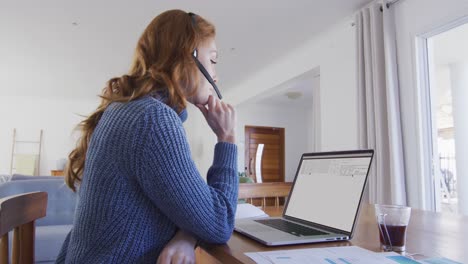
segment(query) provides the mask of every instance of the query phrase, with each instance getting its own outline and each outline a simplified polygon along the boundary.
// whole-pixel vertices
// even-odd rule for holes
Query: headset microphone
[[[197,56],[198,56],[198,52],[196,48],[193,52],[192,57],[193,57],[196,64],[199,69],[208,81],[213,87],[219,99],[222,99],[222,96],[217,86],[212,78],[205,68],[198,59]],[[192,22],[194,26],[196,26],[195,15],[195,14],[190,12],[190,13],[187,14],[192,18]]]
[[[217,86],[214,81],[210,75],[206,70],[201,63],[197,58],[197,50],[195,50],[192,55],[196,64],[197,65],[199,69],[208,81],[213,87],[219,99],[222,99],[222,96]]]

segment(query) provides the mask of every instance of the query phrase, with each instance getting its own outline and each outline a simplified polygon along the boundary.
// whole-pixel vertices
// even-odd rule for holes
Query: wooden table
[[[451,214],[442,214],[413,209],[411,213],[411,218],[407,233],[407,237],[406,250],[408,254],[416,253],[432,257],[442,256],[457,261],[464,263],[468,263],[468,217]],[[243,253],[247,252],[265,251],[291,249],[355,245],[370,250],[378,252],[381,251],[379,242],[378,229],[374,214],[374,210],[372,205],[364,205],[361,211],[360,215],[354,236],[351,241],[341,242],[333,242],[290,246],[270,247],[263,246],[259,243],[236,232],[235,231],[226,245],[202,245],[202,250],[221,263],[255,263]],[[282,214],[282,207],[277,208],[273,207],[268,207],[264,209],[270,216],[277,216]]]

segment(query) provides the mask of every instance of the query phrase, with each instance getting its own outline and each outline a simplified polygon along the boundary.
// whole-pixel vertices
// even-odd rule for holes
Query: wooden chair
[[[33,192],[18,195],[10,196],[0,199],[0,234],[1,238],[0,247],[0,264],[5,264],[9,263],[9,242],[8,233],[14,229],[12,248],[12,264],[34,263],[35,220],[46,216],[47,202],[48,192]]]
[[[253,198],[262,198],[262,207],[266,206],[266,198],[275,197],[275,206],[279,208],[279,197],[288,197],[293,183],[287,182],[270,182],[268,183],[247,183],[239,184],[239,192],[238,199],[249,199],[251,204]]]

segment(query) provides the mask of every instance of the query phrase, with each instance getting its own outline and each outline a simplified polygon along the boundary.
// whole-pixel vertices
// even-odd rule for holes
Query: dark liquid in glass
[[[407,226],[398,226],[386,225],[387,230],[390,237],[390,241],[392,246],[395,247],[400,247],[404,246],[406,238],[406,230]],[[388,240],[388,237],[385,230],[385,226],[382,224],[380,224],[380,228],[384,234],[384,238],[381,232],[379,232],[380,236],[380,241],[383,245],[387,245],[390,246],[390,244]]]

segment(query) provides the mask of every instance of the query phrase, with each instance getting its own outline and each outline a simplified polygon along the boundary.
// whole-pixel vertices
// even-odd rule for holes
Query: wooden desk
[[[468,248],[465,243],[468,241],[468,217],[449,214],[442,214],[413,209],[411,215],[410,223],[408,228],[406,248],[408,253],[417,253],[432,257],[441,256],[464,263],[468,263]],[[255,241],[235,232],[226,245],[203,245],[202,249],[207,253],[222,263],[255,263],[243,253],[247,252],[322,247],[341,246],[356,245],[377,252],[381,251],[379,242],[378,229],[375,218],[373,206],[367,205],[362,208],[356,229],[354,237],[351,241],[322,243],[291,246],[271,247],[267,247],[260,244]],[[282,214],[282,208],[268,207],[264,211],[273,216],[277,216]]]

